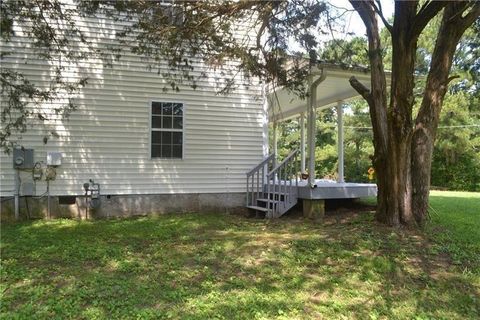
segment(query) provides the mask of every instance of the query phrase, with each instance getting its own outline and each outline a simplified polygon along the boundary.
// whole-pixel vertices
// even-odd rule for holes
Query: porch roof
[[[324,109],[335,105],[339,102],[348,100],[360,96],[351,86],[349,82],[350,77],[354,76],[369,89],[370,87],[370,72],[368,68],[352,67],[347,68],[331,64],[320,64],[311,70],[310,77],[320,76],[322,73],[327,77],[318,86],[316,90],[316,109]],[[274,90],[268,96],[269,104],[268,108],[269,120],[276,122],[285,120],[297,116],[303,112],[307,112],[308,108],[308,104],[307,99],[301,99],[293,93],[284,88],[279,88]]]

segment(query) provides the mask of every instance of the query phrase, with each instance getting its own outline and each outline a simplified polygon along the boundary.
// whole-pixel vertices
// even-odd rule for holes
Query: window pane
[[[162,132],[162,144],[165,145],[171,145],[172,143],[172,132]]]
[[[180,132],[173,132],[172,135],[172,144],[182,145],[182,138],[183,134]]]
[[[163,103],[162,108],[162,114],[165,115],[172,115],[172,110],[173,108],[172,103]]]
[[[154,144],[161,144],[161,132],[157,131],[152,131],[152,139],[151,143]]]
[[[152,102],[152,114],[156,114],[160,115],[161,113],[161,103],[159,102]]]
[[[182,158],[182,146],[173,145],[175,146],[172,147],[172,157],[175,158]]]
[[[164,102],[152,101],[151,106],[152,117],[151,120],[151,158],[177,158],[181,159],[183,156],[183,132],[170,131],[173,129],[178,130],[183,130],[183,103]],[[162,129],[157,131],[156,129]]]
[[[172,156],[172,146],[170,145],[162,145],[161,157],[162,156],[164,158],[171,158]]]
[[[179,103],[175,103],[174,105],[173,103],[173,115],[175,115],[179,116],[183,115],[183,105]]]
[[[161,123],[162,117],[160,116],[152,116],[152,128],[162,128]]]
[[[173,117],[173,128],[176,129],[182,129],[183,124],[182,123],[182,117]]]
[[[153,158],[160,157],[161,155],[161,146],[159,145],[153,145],[152,143],[151,150],[151,157]]]
[[[162,122],[162,128],[169,129],[173,128],[172,127],[172,117],[170,116],[163,116],[162,119],[163,119]]]

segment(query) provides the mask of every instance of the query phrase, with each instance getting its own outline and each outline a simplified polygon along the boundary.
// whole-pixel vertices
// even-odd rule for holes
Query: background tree
[[[371,91],[355,79],[351,79],[351,84],[365,99],[369,104],[373,130],[375,151],[374,160],[379,191],[378,198],[377,219],[390,225],[408,224],[424,224],[427,218],[432,152],[443,101],[450,81],[449,75],[456,47],[463,33],[480,16],[480,3],[473,1],[456,1],[448,2],[426,1],[420,6],[418,1],[395,1],[395,12],[392,26],[384,17],[378,2],[366,1],[351,1],[352,5],[359,14],[366,27],[369,46],[369,58],[371,70]],[[443,15],[438,31],[420,108],[415,119],[413,113],[414,100],[414,75],[417,52],[418,38],[429,22],[439,14]],[[391,90],[388,96],[378,17],[382,20],[391,35],[392,43],[392,53]]]
[[[460,80],[455,79],[446,94],[443,111],[440,115],[439,131],[435,141],[432,168],[432,185],[457,190],[468,190],[473,191],[480,190],[478,175],[480,158],[480,150],[478,145],[480,130],[480,125],[478,97],[478,68],[480,59],[479,50],[479,19],[475,24],[468,28],[458,45],[452,66],[451,73],[460,75]],[[371,147],[371,125],[368,113],[368,105],[361,101],[354,101],[348,104],[348,112],[344,115],[345,127],[345,170],[346,178],[350,181],[366,181],[364,173],[371,163],[369,157],[373,153],[368,151]],[[418,112],[432,55],[435,45],[435,37],[441,22],[441,16],[437,16],[426,26],[424,31],[419,38],[415,67],[416,80],[414,93],[416,100],[412,110],[414,115]],[[366,39],[357,37],[350,40],[345,39],[330,41],[320,52],[321,59],[332,63],[359,66],[369,65]],[[385,28],[380,33],[383,45],[382,53],[386,69],[391,69],[392,53],[390,32]]]

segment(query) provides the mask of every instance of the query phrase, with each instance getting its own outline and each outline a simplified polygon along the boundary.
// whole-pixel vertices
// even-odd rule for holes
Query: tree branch
[[[370,104],[371,103],[373,103],[371,93],[371,91],[357,79],[353,76],[351,78],[350,76],[349,82],[354,89]]]
[[[372,6],[377,14],[378,14],[385,26],[390,33],[392,33],[393,27],[387,20],[384,15],[383,12],[380,1],[378,0],[376,0],[376,6],[373,2],[372,5]]]
[[[469,27],[480,15],[480,2],[476,1],[475,1],[473,6],[468,14],[461,18],[462,24],[462,28],[465,29]]]
[[[452,75],[454,76],[450,76],[446,81],[445,85],[448,85],[451,81],[455,79],[460,78],[460,76],[458,75]]]
[[[424,4],[419,11],[415,17],[412,28],[412,36],[416,37],[419,36],[426,26],[448,3],[448,1],[429,1]]]

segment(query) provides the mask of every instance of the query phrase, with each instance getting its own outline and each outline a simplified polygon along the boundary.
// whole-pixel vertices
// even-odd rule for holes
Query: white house
[[[289,191],[296,204],[298,196],[310,199],[322,199],[331,197],[355,197],[373,194],[376,189],[371,185],[366,188],[345,184],[341,179],[335,190],[344,190],[341,194],[335,191],[333,196],[309,192],[318,186],[313,174],[307,184],[289,174],[276,171],[268,176],[278,162],[266,167],[268,161],[258,166],[268,155],[268,122],[282,120],[309,113],[310,125],[314,108],[334,106],[356,95],[346,82],[352,73],[368,81],[366,74],[357,70],[343,70],[330,66],[322,66],[313,71],[309,80],[314,84],[324,82],[311,92],[314,99],[301,101],[279,89],[268,95],[260,82],[244,83],[240,75],[236,78],[238,88],[228,95],[218,95],[217,91],[230,74],[236,71],[236,65],[233,61],[218,69],[214,70],[198,61],[194,73],[206,72],[208,77],[199,82],[195,90],[188,86],[180,87],[180,91],[163,91],[164,86],[169,86],[156,70],[148,70],[145,58],[128,52],[118,61],[112,60],[112,65],[108,67],[102,59],[93,57],[78,64],[68,65],[65,74],[73,80],[86,75],[89,79],[88,84],[74,98],[78,108],[66,121],[53,117],[46,128],[57,136],[43,144],[44,126],[32,126],[17,142],[26,149],[33,149],[33,159],[29,159],[30,153],[16,152],[26,158],[18,170],[14,164],[17,159],[12,155],[0,154],[0,196],[2,200],[2,216],[12,214],[16,207],[19,214],[83,217],[87,214],[101,216],[111,216],[186,211],[231,211],[244,209],[247,194],[247,205],[261,211],[262,194],[272,177],[277,177],[271,188],[279,192],[294,180],[305,187]],[[31,54],[32,41],[17,27],[17,36],[7,43],[1,42],[1,50],[11,54],[1,59],[2,67],[20,71],[39,84],[48,85],[52,64]],[[79,17],[77,23],[87,35],[92,47],[102,47],[115,41],[115,31],[122,27],[109,19],[93,20]],[[94,202],[89,198],[87,206],[84,185],[91,180],[99,184],[99,194],[93,191]],[[271,201],[262,207],[272,208],[287,197],[266,195]],[[263,183],[247,188],[254,179],[260,181],[260,171],[251,172],[247,184],[246,173],[256,167],[262,170]],[[297,155],[302,159],[302,172],[306,171],[305,138]],[[313,145],[315,128],[310,126],[307,140]],[[50,110],[62,100],[41,107]],[[340,155],[343,149],[339,141]],[[278,212],[269,216],[279,216]]]
[[[73,79],[87,75],[89,84],[74,98],[79,110],[72,113],[68,121],[50,121],[46,129],[55,131],[58,136],[43,144],[44,127],[39,125],[28,129],[18,142],[22,147],[34,150],[34,162],[46,167],[48,152],[59,152],[62,157],[60,166],[56,167],[56,179],[49,181],[49,192],[51,196],[52,214],[81,215],[83,211],[75,206],[59,206],[57,202],[64,203],[73,202],[71,196],[85,195],[83,185],[91,179],[100,184],[102,203],[98,211],[103,215],[174,211],[223,210],[244,206],[245,173],[266,156],[267,120],[262,87],[257,81],[243,87],[241,77],[237,77],[238,88],[227,96],[217,94],[223,83],[237,68],[233,62],[214,70],[198,62],[193,73],[207,72],[208,77],[198,83],[195,90],[188,86],[181,87],[179,92],[162,90],[170,85],[154,70],[149,70],[145,59],[126,50],[126,54],[118,61],[113,60],[111,67],[98,58],[92,58],[77,65],[68,66],[69,77]],[[17,26],[17,36],[7,43],[2,42],[1,51],[12,53],[1,60],[2,67],[19,70],[39,84],[49,85],[51,64],[31,54],[31,40],[21,34],[21,28]],[[31,170],[15,171],[12,157],[2,153],[0,157],[0,196],[5,200],[14,195],[17,186],[21,195],[43,196],[47,190],[45,175],[38,181],[33,182]],[[114,42],[115,32],[123,27],[110,19],[94,20],[79,17],[77,22],[93,47],[101,47]],[[2,201],[2,211],[11,206],[8,201]],[[21,177],[16,188],[15,177],[17,171]],[[22,197],[20,203],[22,214],[26,207]],[[55,102],[44,107],[53,109]]]

